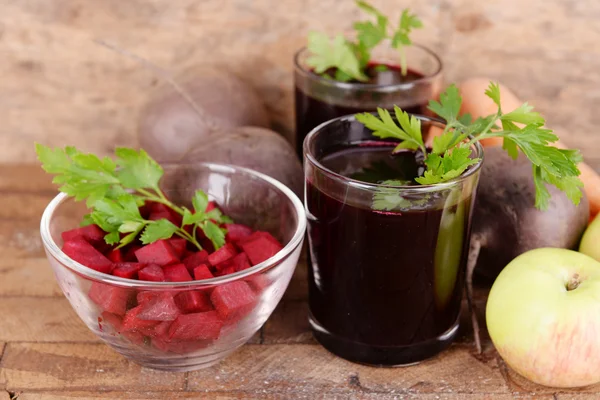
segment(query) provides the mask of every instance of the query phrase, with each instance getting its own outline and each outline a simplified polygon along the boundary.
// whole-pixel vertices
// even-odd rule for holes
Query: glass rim
[[[476,152],[475,156],[479,158],[479,162],[475,164],[461,175],[451,180],[442,183],[423,185],[388,185],[366,182],[346,177],[327,168],[309,151],[309,144],[320,131],[327,126],[342,121],[356,121],[356,114],[349,114],[351,115],[342,116],[325,122],[312,129],[305,138],[303,144],[303,153],[307,160],[324,174],[341,183],[356,188],[366,190],[391,189],[400,190],[404,192],[419,193],[424,193],[433,192],[450,188],[459,182],[462,182],[481,169],[484,159],[484,152],[483,147],[479,141],[472,144]],[[431,122],[440,125],[445,125],[444,121],[438,118],[431,117],[420,114],[416,114],[408,113],[424,121]],[[375,111],[370,114],[377,115]]]
[[[204,166],[211,170],[231,173],[242,172],[254,176],[281,191],[292,204],[298,221],[293,235],[289,242],[274,256],[250,268],[220,277],[182,282],[164,282],[144,281],[119,277],[94,270],[74,260],[65,254],[55,242],[50,232],[50,222],[57,208],[67,200],[72,198],[64,193],[60,193],[52,199],[43,212],[40,224],[40,231],[43,244],[46,250],[64,266],[76,273],[92,280],[117,286],[131,288],[163,288],[191,289],[199,287],[213,286],[231,282],[256,274],[277,265],[293,253],[303,239],[307,223],[303,204],[293,191],[277,180],[260,172],[234,165],[199,162],[178,164],[170,163],[160,164],[163,168],[171,166]]]
[[[308,70],[301,65],[300,58],[303,53],[308,51],[307,45],[302,47],[294,54],[294,66],[296,71],[301,73],[304,77],[321,83],[327,86],[333,86],[342,89],[366,89],[379,90],[384,89],[387,91],[393,91],[402,89],[413,86],[420,83],[432,80],[441,75],[443,68],[443,64],[441,59],[434,51],[423,45],[414,42],[410,47],[414,47],[424,51],[434,58],[437,64],[437,68],[433,73],[425,75],[418,79],[407,82],[397,83],[392,85],[358,82],[342,82],[325,78]]]

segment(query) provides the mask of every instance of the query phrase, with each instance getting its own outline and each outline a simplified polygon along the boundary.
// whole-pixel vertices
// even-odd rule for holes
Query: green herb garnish
[[[107,233],[105,240],[107,244],[113,245],[118,244],[118,249],[132,242],[139,236],[142,243],[147,244],[176,235],[194,244],[199,249],[203,249],[194,236],[199,228],[217,249],[224,245],[226,231],[217,224],[232,222],[217,209],[206,212],[209,197],[201,190],[196,191],[192,200],[193,212],[185,207],[179,207],[168,200],[159,186],[159,182],[164,173],[163,168],[143,150],[137,150],[126,148],[116,148],[116,162],[107,157],[101,159],[95,155],[82,153],[73,147],[60,148],[53,149],[36,143],[36,152],[44,170],[55,175],[53,182],[61,185],[59,190],[79,201],[84,200],[92,212],[84,217],[84,224],[96,224]],[[177,226],[167,219],[153,220],[144,219],[141,215],[139,209],[147,200],[163,204],[182,216],[182,226]],[[193,225],[193,234],[188,233],[183,227],[187,225]]]
[[[385,40],[389,40],[393,49],[398,49],[402,76],[406,76],[408,69],[405,48],[411,45],[410,33],[414,29],[422,27],[422,23],[416,15],[410,13],[408,9],[403,9],[398,25],[395,29],[390,27],[389,19],[374,7],[364,1],[356,1],[357,6],[370,15],[375,17],[377,21],[362,21],[354,23],[354,28],[356,32],[356,40],[352,41],[339,34],[332,41],[326,34],[318,32],[310,32],[308,36],[308,43],[307,47],[311,54],[306,63],[313,68],[315,72],[327,77],[326,71],[332,68],[336,69],[334,79],[343,82],[353,80],[366,81],[370,78],[364,72],[371,59],[371,51]]]
[[[442,183],[456,178],[462,174],[472,165],[478,163],[481,159],[471,157],[471,145],[480,140],[493,137],[503,137],[503,147],[514,160],[521,151],[531,162],[536,192],[535,206],[539,209],[547,210],[550,194],[545,184],[550,184],[565,192],[569,199],[576,205],[581,201],[583,183],[578,177],[580,172],[576,165],[583,160],[579,151],[559,149],[551,145],[559,139],[551,130],[544,128],[545,122],[544,118],[526,103],[515,110],[504,114],[501,109],[499,85],[491,82],[485,94],[494,101],[498,108],[496,113],[474,121],[468,116],[458,117],[462,99],[456,86],[452,84],[440,97],[440,101],[430,100],[428,108],[447,122],[442,134],[434,138],[431,151],[425,148],[421,130],[421,120],[394,106],[395,122],[389,111],[379,108],[377,116],[367,113],[357,114],[357,120],[373,131],[373,135],[382,138],[394,138],[401,141],[394,151],[402,149],[419,150],[423,152],[426,170],[422,176],[414,180],[423,185]]]

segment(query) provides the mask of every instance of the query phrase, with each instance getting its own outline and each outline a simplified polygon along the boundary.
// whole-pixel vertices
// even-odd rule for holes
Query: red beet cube
[[[178,294],[174,297],[175,303],[183,312],[188,313],[200,312],[209,311],[213,309],[212,305],[206,294],[200,291],[186,291]]]
[[[105,311],[100,314],[99,320],[99,327],[102,332],[105,326],[107,325],[113,328],[114,331],[119,332],[122,327],[122,318],[119,316],[109,312]]]
[[[97,282],[93,282],[88,293],[89,298],[103,310],[118,315],[124,315],[126,310],[127,303],[130,296],[130,290],[110,285]]]
[[[181,226],[182,218],[178,214],[168,211],[152,211],[147,219],[155,221],[157,220],[164,219],[168,220],[177,226]]]
[[[123,255],[120,249],[115,249],[111,251],[110,251],[107,256],[109,260],[113,262],[114,263],[120,263],[125,262],[124,256]]]
[[[171,282],[180,282],[189,281],[193,280],[184,264],[176,264],[174,265],[170,265],[163,268],[164,273],[166,281]]]
[[[237,254],[237,252],[232,244],[228,243],[219,249],[214,252],[208,256],[208,260],[211,265],[215,266],[223,262],[228,260],[233,257]]]
[[[271,236],[266,236],[264,234],[250,241],[245,241],[241,246],[243,250],[247,255],[252,265],[256,265],[268,259],[278,253],[283,247]]]
[[[124,262],[126,263],[118,263],[112,271],[112,275],[124,278],[131,279],[138,279],[138,271],[144,267],[144,264],[138,263]]]
[[[257,297],[248,284],[243,281],[236,281],[216,287],[211,294],[210,299],[215,308],[221,317],[225,319],[235,319],[244,315],[252,309],[256,301]]]
[[[223,276],[231,274],[236,272],[234,267],[232,266],[227,266],[227,267],[217,271],[216,276]]]
[[[206,208],[205,212],[208,212],[216,208],[218,208],[215,201],[209,201]]]
[[[179,259],[180,258],[181,259],[186,249],[187,241],[186,239],[182,238],[170,238],[172,239],[168,239],[169,244],[171,244],[171,245],[175,251]]]
[[[179,262],[179,260],[175,251],[168,241],[164,240],[159,240],[141,248],[135,252],[136,257],[140,263],[151,264],[157,264],[162,266]]]
[[[227,229],[226,240],[228,242],[236,242],[249,236],[252,234],[252,229],[244,225],[240,224],[225,224],[225,228]]]
[[[78,238],[64,243],[62,250],[68,256],[74,260],[94,270],[105,273],[109,273],[113,267],[113,263],[100,252],[94,248],[91,244],[80,238]]]
[[[141,305],[127,311],[123,319],[122,330],[123,332],[138,331],[145,330],[153,327],[157,325],[160,321],[152,320],[144,320],[137,317],[143,310],[143,306]]]
[[[217,313],[218,312],[212,311],[205,312],[179,315],[175,321],[171,325],[169,329],[169,339],[174,340],[210,339],[218,339],[223,322]]]
[[[135,254],[136,251],[142,248],[142,246],[136,245],[130,245],[122,249],[122,253],[125,255],[123,257],[125,262],[136,262],[138,261]]]
[[[148,301],[140,304],[141,310],[137,315],[137,318],[144,320],[163,321],[173,321],[181,312],[175,303],[174,299],[170,293],[160,293],[159,295]]]
[[[99,244],[104,244],[104,237],[106,234],[103,230],[96,225],[93,224],[63,232],[61,235],[64,242],[71,241],[80,238],[95,246]]]
[[[237,255],[231,260],[232,264],[232,265],[236,272],[241,271],[247,269],[251,267],[248,257],[245,253],[241,253]]]
[[[209,279],[214,277],[207,265],[203,264],[201,264],[193,270],[194,274],[194,279],[196,280],[200,280]]]
[[[205,249],[201,251],[197,252],[185,258],[183,261],[184,264],[189,271],[193,271],[195,268],[204,263],[208,260],[208,253]]]
[[[153,332],[149,333],[149,336],[156,337],[160,338],[164,340],[168,339],[168,331],[170,327],[172,322],[170,321],[163,321],[157,325],[153,328]]]
[[[134,344],[141,346],[145,345],[144,335],[141,333],[137,331],[124,331],[120,333]]]
[[[263,292],[271,283],[271,282],[268,276],[264,274],[257,274],[245,279],[254,291],[255,293],[259,294]]]
[[[166,280],[165,275],[163,269],[159,266],[155,264],[151,264],[138,271],[138,276],[139,280],[148,281],[153,281],[162,282]]]
[[[136,298],[138,305],[140,305],[148,302],[151,301],[160,296],[161,292],[153,291],[141,291],[137,294]]]

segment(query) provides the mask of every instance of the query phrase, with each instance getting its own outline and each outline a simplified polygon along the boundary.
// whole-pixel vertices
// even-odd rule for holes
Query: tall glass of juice
[[[411,364],[433,356],[450,345],[457,333],[470,236],[472,211],[483,155],[482,147],[477,143],[471,147],[471,157],[482,159],[454,180],[434,185],[419,185],[414,179],[423,173],[422,154],[408,150],[397,153],[391,152],[398,143],[373,137],[371,132],[352,116],[346,116],[321,124],[309,134],[304,143],[306,189],[305,205],[309,222],[308,235],[311,262],[309,266],[309,289],[310,323],[316,339],[331,352],[348,360],[371,365],[390,366]],[[424,131],[434,126],[443,127],[442,122],[419,115]]]
[[[335,70],[327,71],[321,75],[315,73],[306,61],[310,58],[310,51],[305,47],[296,53],[294,74],[295,88],[296,144],[298,155],[302,157],[302,144],[308,132],[323,122],[342,116],[365,111],[375,111],[378,107],[390,109],[397,105],[407,112],[423,113],[429,100],[437,95],[442,84],[442,62],[434,52],[420,45],[414,44],[406,48],[408,67],[406,73],[402,74],[401,68],[398,64],[398,50],[381,45],[373,51],[372,60],[364,71],[369,78],[366,82],[353,81],[343,82],[334,80]]]

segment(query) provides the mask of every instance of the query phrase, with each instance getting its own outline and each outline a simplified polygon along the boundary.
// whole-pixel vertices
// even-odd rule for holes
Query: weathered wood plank
[[[2,320],[0,327],[0,340],[9,342],[14,341],[60,342],[94,342],[98,340],[79,318],[71,307],[66,298],[5,297],[0,299],[0,313]]]
[[[170,373],[143,368],[121,356],[103,344],[63,344],[9,343],[6,348],[0,373],[0,383],[5,384],[6,388],[12,391],[37,389],[84,390],[158,391],[171,390],[183,390],[185,384],[184,373]]]
[[[29,163],[25,164],[2,164],[0,167],[0,192],[37,193],[51,194],[57,191],[57,185],[53,184],[51,176],[43,171],[38,163]],[[31,149],[33,152],[33,145]]]
[[[0,252],[5,260],[9,261],[19,262],[16,260],[28,257],[44,257],[44,251],[39,231],[40,220],[32,218],[24,220],[5,218],[0,218]],[[0,208],[2,204],[0,201]]]
[[[189,373],[188,388],[192,390],[227,390],[232,387],[241,387],[249,391],[255,391],[296,393],[322,391],[339,394],[360,391],[367,393],[407,394],[416,393],[508,393],[508,388],[496,364],[495,358],[489,361],[481,361],[472,356],[465,346],[454,346],[440,356],[409,368],[397,369],[379,369],[351,363],[334,356],[318,345],[306,345],[251,345],[245,346],[215,367]]]
[[[480,400],[484,399],[495,400],[511,400],[517,398],[521,400],[553,400],[553,395],[528,395],[515,397],[509,394],[497,394],[486,396],[479,394],[405,394],[399,395],[374,393],[349,393],[342,395],[329,394],[328,392],[303,393],[299,391],[291,396],[287,394],[268,394],[257,392],[245,392],[241,390],[237,392],[109,392],[48,392],[44,393],[38,392],[24,392],[19,395],[19,400],[66,400],[133,399],[199,399],[216,400],[251,399],[271,400],[300,399],[357,400],[408,400],[412,399],[435,400]]]
[[[22,259],[11,258],[0,260],[0,296],[50,296],[61,297],[62,293],[56,281],[52,270],[46,258],[24,258]]]
[[[590,386],[582,388],[570,389],[563,389],[540,386],[528,380],[517,373],[513,370],[503,361],[499,361],[501,370],[511,390],[516,393],[529,393],[534,392],[542,394],[547,393],[555,393],[560,392],[565,395],[572,395],[586,393],[592,393],[598,398],[600,391],[600,384]]]

